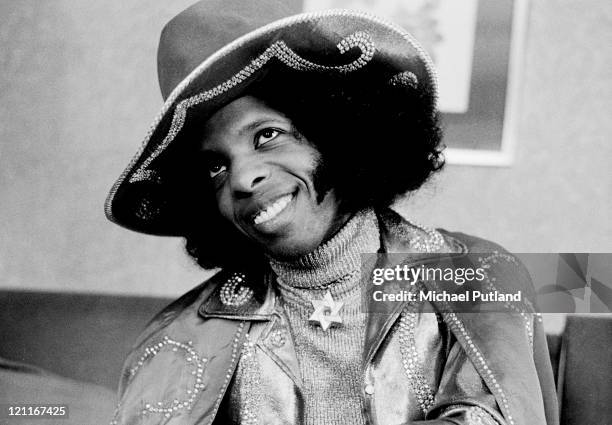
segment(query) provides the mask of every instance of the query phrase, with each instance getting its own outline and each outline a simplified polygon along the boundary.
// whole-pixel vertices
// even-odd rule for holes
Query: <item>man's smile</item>
[[[293,194],[289,194],[282,196],[266,206],[256,213],[253,219],[253,223],[256,225],[267,223],[277,217],[289,205],[293,198]]]

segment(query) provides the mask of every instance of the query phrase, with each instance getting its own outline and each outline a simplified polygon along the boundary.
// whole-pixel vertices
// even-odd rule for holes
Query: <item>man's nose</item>
[[[250,160],[243,160],[233,164],[231,175],[232,192],[238,197],[246,197],[251,195],[253,191],[269,177],[270,171],[268,166],[260,161]]]

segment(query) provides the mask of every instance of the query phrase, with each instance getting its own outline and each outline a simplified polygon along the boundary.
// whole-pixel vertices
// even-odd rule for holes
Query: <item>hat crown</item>
[[[202,0],[189,7],[167,23],[161,33],[157,58],[159,83],[163,99],[167,99],[173,89],[201,63],[211,55],[234,40],[260,27],[298,12],[298,9],[292,9],[284,2],[277,0]]]

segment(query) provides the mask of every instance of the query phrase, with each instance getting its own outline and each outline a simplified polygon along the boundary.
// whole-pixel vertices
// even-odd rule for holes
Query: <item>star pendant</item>
[[[343,306],[343,303],[334,301],[329,291],[325,293],[323,298],[319,300],[313,300],[311,301],[315,309],[309,319],[309,322],[317,324],[325,331],[334,325],[342,324],[342,319],[339,314],[340,311]]]

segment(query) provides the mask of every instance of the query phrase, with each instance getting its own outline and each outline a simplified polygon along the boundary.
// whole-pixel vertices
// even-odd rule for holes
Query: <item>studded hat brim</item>
[[[176,190],[172,187],[180,184],[180,180],[166,177],[161,170],[167,169],[170,156],[166,153],[182,143],[186,122],[193,119],[204,120],[222,106],[243,95],[251,83],[268,67],[284,67],[298,74],[312,72],[348,76],[352,73],[384,69],[388,83],[426,84],[434,110],[437,97],[437,82],[435,70],[429,56],[409,33],[389,22],[365,13],[342,10],[330,10],[321,12],[305,13],[279,20],[249,33],[228,44],[206,59],[195,69],[171,92],[147,134],[141,147],[128,166],[113,186],[105,202],[105,213],[110,220],[132,230],[153,235],[182,236],[185,229],[180,228],[180,203],[175,202]]]

